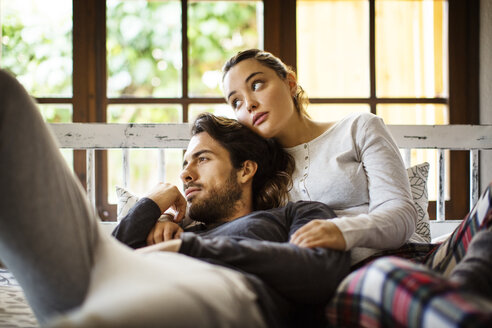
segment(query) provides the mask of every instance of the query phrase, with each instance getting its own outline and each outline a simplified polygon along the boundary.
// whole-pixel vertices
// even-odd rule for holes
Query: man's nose
[[[196,175],[192,174],[192,170],[187,166],[188,167],[183,168],[182,173],[181,171],[180,177],[183,183],[187,183],[191,182],[195,180],[195,176]]]

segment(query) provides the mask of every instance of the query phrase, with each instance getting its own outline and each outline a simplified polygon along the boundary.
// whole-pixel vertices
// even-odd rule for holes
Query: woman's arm
[[[328,203],[337,210],[338,217],[328,221],[313,221],[305,226],[293,236],[292,242],[300,246],[313,247],[329,247],[335,249],[351,249],[355,247],[366,247],[378,249],[395,248],[405,243],[415,230],[417,213],[411,196],[408,178],[400,153],[392,137],[381,119],[373,114],[363,114],[343,124],[325,140],[319,151],[322,161],[315,164],[327,166],[317,175],[317,181],[324,175],[325,179],[318,189],[315,184],[309,187],[317,190],[310,196]]]
[[[398,148],[382,119],[371,114],[357,134],[356,142],[366,177],[369,200],[368,213],[352,216],[340,217],[332,221],[343,234],[348,249],[355,247],[386,248],[397,248],[406,242],[415,231],[417,214],[411,194],[408,176]]]

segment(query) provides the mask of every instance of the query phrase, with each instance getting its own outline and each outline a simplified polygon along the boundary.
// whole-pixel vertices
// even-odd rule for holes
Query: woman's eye
[[[239,108],[240,104],[240,101],[237,99],[236,99],[232,102],[232,106],[234,110],[235,109]]]
[[[261,81],[255,81],[254,83],[253,81],[252,88],[255,92],[257,90],[262,86],[263,82]]]

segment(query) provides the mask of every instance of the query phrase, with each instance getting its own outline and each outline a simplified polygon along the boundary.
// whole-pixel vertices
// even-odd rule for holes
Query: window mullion
[[[189,66],[188,39],[188,0],[181,0],[182,8],[182,98],[186,99],[189,98],[188,81],[189,75],[188,64]],[[188,104],[183,102],[182,107],[182,118],[183,122],[188,122]]]
[[[377,97],[376,94],[376,42],[375,11],[375,0],[369,0],[369,43],[370,51],[369,49],[370,72],[370,98],[369,102],[370,108],[371,113],[376,114]]]

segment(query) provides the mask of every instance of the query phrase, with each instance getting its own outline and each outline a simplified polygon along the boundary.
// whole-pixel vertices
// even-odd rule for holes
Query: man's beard
[[[241,187],[237,181],[237,177],[234,169],[233,171],[227,180],[224,186],[220,187],[215,187],[209,190],[207,197],[199,199],[192,199],[189,209],[188,208],[190,218],[196,221],[202,222],[208,225],[224,222],[224,220],[233,215],[237,201],[241,199],[242,193]]]

